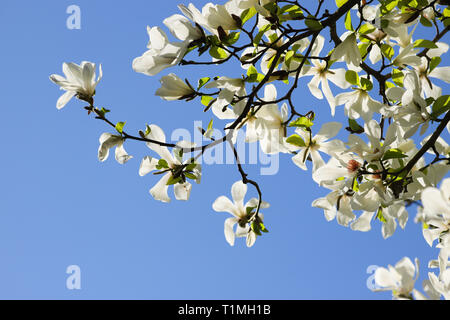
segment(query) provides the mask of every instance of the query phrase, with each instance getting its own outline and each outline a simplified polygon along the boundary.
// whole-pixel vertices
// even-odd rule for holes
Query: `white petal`
[[[134,157],[128,154],[124,148],[123,146],[123,142],[121,143],[119,143],[116,147],[115,153],[115,157],[116,161],[120,164],[124,164],[132,158]]]
[[[174,185],[174,190],[175,198],[178,200],[182,200],[187,201],[189,198],[192,187],[192,186],[189,182],[183,183],[185,184],[178,183]]]
[[[232,194],[233,201],[238,205],[239,205],[243,206],[243,202],[245,195],[247,191],[247,185],[245,184],[241,181],[236,181],[232,186],[231,192]]]
[[[314,138],[317,142],[319,142],[324,141],[336,136],[341,128],[342,128],[342,124],[338,122],[329,122],[322,125],[322,126],[318,133]]]
[[[162,177],[154,187],[150,189],[150,194],[155,198],[153,199],[161,201],[167,203],[171,201],[171,200],[168,195],[168,187],[167,183],[172,174],[169,172]]]
[[[234,246],[235,240],[235,234],[233,229],[235,224],[238,222],[238,219],[234,217],[232,217],[227,219],[226,218],[224,225],[224,232],[226,240],[230,245],[230,246]]]
[[[225,196],[219,196],[214,202],[212,206],[213,210],[214,210],[217,212],[227,212],[232,214],[235,215],[236,208],[229,198]]]
[[[59,98],[56,105],[57,109],[62,109],[72,98],[76,93],[76,92],[71,91],[67,91]]]
[[[147,156],[145,156],[141,162],[139,170],[139,174],[140,176],[144,176],[152,171],[157,170],[156,167],[158,163],[158,160],[154,158]]]

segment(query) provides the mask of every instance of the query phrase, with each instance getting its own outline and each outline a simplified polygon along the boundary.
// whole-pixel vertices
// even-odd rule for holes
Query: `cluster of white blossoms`
[[[207,149],[227,140],[233,148],[239,130],[245,131],[246,142],[257,142],[264,153],[289,155],[297,166],[304,170],[311,168],[312,179],[320,186],[330,190],[327,195],[313,201],[311,206],[323,209],[326,220],[335,220],[341,225],[357,231],[370,231],[375,220],[381,223],[382,237],[387,238],[393,235],[398,225],[404,229],[408,220],[408,206],[415,203],[420,208],[416,220],[423,224],[423,236],[430,246],[436,241],[440,252],[438,260],[429,262],[430,267],[439,267],[439,276],[431,272],[423,287],[430,299],[450,297],[450,275],[448,257],[450,246],[450,179],[443,180],[450,169],[450,148],[443,136],[450,128],[450,95],[442,95],[442,82],[450,84],[450,67],[440,65],[449,47],[442,39],[450,26],[450,8],[444,8],[439,1],[427,0],[402,1],[398,0],[367,1],[337,0],[338,10],[331,14],[331,6],[321,15],[321,1],[314,16],[302,1],[245,0],[230,0],[223,4],[208,3],[200,10],[192,4],[179,6],[181,14],[176,14],[162,21],[176,41],[170,41],[164,30],[158,27],[148,27],[149,42],[145,53],[133,60],[132,67],[137,72],[152,76],[177,65],[199,65],[222,64],[236,58],[244,73],[238,77],[221,76],[200,78],[195,86],[173,73],[162,76],[156,95],[167,101],[199,99],[205,110],[226,123],[224,127],[225,139],[218,141],[211,138],[213,120],[203,134],[210,144],[197,146],[190,142],[167,143],[163,130],[155,124],[149,125],[135,137],[123,131],[125,122],[114,124],[105,117],[109,110],[95,108],[93,98],[99,78],[95,79],[95,65],[87,62],[62,65],[66,79],[53,74],[50,79],[67,91],[58,101],[57,107],[62,108],[74,95],[90,104],[86,109],[115,128],[118,133],[104,133],[100,138],[98,157],[103,162],[108,156],[110,148],[115,147],[116,160],[122,164],[131,159],[123,147],[125,140],[142,140],[159,157],[145,156],[140,164],[139,175],[143,176],[151,172],[163,175],[149,193],[157,200],[169,203],[168,187],[173,184],[176,200],[188,200],[192,187],[190,180],[200,183],[201,169],[196,160]],[[249,248],[266,230],[260,210],[268,207],[256,182],[248,179],[235,152],[241,179],[232,185],[232,201],[223,195],[214,202],[213,210],[230,213],[232,217],[225,220],[225,239],[233,246],[236,237],[245,237]],[[405,257],[395,267],[381,268],[376,273],[376,282],[399,299],[423,299],[427,297],[413,288],[418,275],[418,261],[415,265]],[[305,107],[293,94],[304,80],[309,92],[317,99],[325,99],[331,110],[331,117],[340,111],[349,119],[345,132],[341,122],[325,122],[318,131],[314,125],[317,109],[298,112],[297,107]],[[185,59],[192,52],[209,53],[211,61],[190,61]],[[437,32],[431,40],[415,37],[419,26]],[[259,196],[244,203],[248,183],[256,187]],[[277,82],[283,82],[291,88],[278,93]],[[335,48],[325,48],[327,34]],[[342,24],[346,29],[339,37]]]

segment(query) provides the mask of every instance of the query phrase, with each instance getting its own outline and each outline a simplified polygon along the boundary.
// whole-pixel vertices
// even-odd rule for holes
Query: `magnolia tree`
[[[213,121],[201,132],[210,142],[198,146],[190,141],[167,142],[163,130],[155,124],[147,125],[135,135],[124,130],[125,123],[108,119],[109,110],[97,107],[94,101],[95,90],[102,76],[101,65],[96,78],[95,63],[63,63],[64,77],[54,74],[49,78],[66,92],[57,100],[57,108],[61,109],[74,97],[85,102],[88,113],[112,127],[112,133],[103,133],[99,140],[98,158],[101,162],[107,160],[110,149],[115,148],[115,159],[122,165],[133,157],[125,151],[124,144],[132,140],[143,142],[154,153],[142,159],[138,173],[143,176],[151,172],[161,178],[149,191],[155,200],[170,202],[168,190],[172,185],[176,200],[189,200],[193,181],[200,184],[201,172],[200,159],[206,150],[223,143],[230,145],[241,180],[231,185],[232,200],[225,196],[218,197],[212,205],[213,210],[232,214],[225,222],[225,240],[233,246],[236,237],[245,237],[247,246],[251,247],[257,238],[267,231],[261,211],[269,206],[258,183],[245,172],[236,147],[237,133],[243,130],[246,142],[257,142],[265,154],[286,154],[302,170],[311,170],[313,180],[322,187],[331,190],[327,196],[313,201],[311,206],[323,209],[326,220],[336,219],[337,223],[357,231],[370,231],[373,220],[381,223],[383,238],[391,237],[398,225],[403,229],[408,219],[407,207],[414,203],[417,208],[416,222],[423,224],[423,238],[430,245],[441,249],[438,258],[429,262],[429,268],[438,268],[423,284],[423,293],[414,288],[418,273],[418,262],[405,257],[393,267],[376,269],[375,280],[381,290],[391,290],[394,299],[450,299],[450,179],[444,179],[450,167],[450,148],[442,136],[450,129],[450,95],[443,95],[435,79],[450,83],[450,67],[441,66],[442,56],[450,47],[441,40],[450,28],[450,1],[426,0],[349,0],[323,1],[230,0],[224,4],[207,4],[200,10],[192,4],[177,6],[181,12],[162,21],[176,40],[172,41],[161,27],[148,27],[149,42],[147,51],[132,61],[133,70],[151,77],[176,66],[193,65],[205,66],[235,63],[245,71],[233,77],[203,77],[197,81],[179,78],[174,72],[163,76],[156,94],[166,101],[177,100],[204,104],[204,111],[228,122],[220,139],[213,139]],[[317,131],[314,123],[317,110],[306,110],[301,101],[294,101],[293,94],[302,78],[307,78],[309,92],[318,99],[326,99],[333,117],[337,107],[344,105],[346,142],[334,138],[344,126],[339,122],[328,122]],[[244,202],[248,186],[253,187],[256,197]],[[282,81],[289,89],[277,94],[276,85]],[[325,41],[333,43],[333,51],[323,51]],[[342,89],[339,94],[333,94],[329,82]],[[428,36],[424,39],[415,37],[419,29]]]

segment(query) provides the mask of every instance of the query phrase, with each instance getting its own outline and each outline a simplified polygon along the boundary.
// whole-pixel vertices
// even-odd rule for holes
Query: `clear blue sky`
[[[141,157],[152,154],[143,144],[129,143],[125,148],[136,157],[122,167],[112,157],[103,164],[97,160],[98,137],[109,128],[87,116],[80,101],[73,100],[60,112],[54,107],[61,92],[47,77],[54,72],[60,74],[63,61],[79,62],[87,60],[103,64],[104,77],[97,90],[96,105],[112,109],[111,118],[115,121],[127,121],[127,129],[136,132],[147,123],[156,123],[168,133],[177,128],[193,129],[193,120],[209,121],[211,116],[202,112],[203,107],[198,103],[165,102],[154,96],[159,77],[168,73],[210,75],[212,69],[217,75],[240,76],[229,69],[188,68],[183,72],[177,68],[165,71],[156,77],[148,77],[134,72],[131,67],[132,59],[145,51],[148,39],[145,26],[162,25],[163,19],[177,12],[178,1],[48,1],[44,2],[3,0],[0,15],[2,51],[0,84],[1,90],[0,115],[3,139],[0,169],[0,299],[15,299],[376,299],[391,298],[389,293],[373,293],[366,288],[367,266],[394,264],[404,256],[420,258],[423,277],[428,260],[436,256],[437,251],[428,247],[421,235],[421,227],[413,223],[414,207],[405,231],[399,229],[392,238],[383,241],[379,223],[375,222],[371,233],[359,233],[324,219],[322,210],[311,207],[311,201],[328,193],[312,181],[310,174],[297,168],[288,156],[281,157],[279,175],[260,177],[258,165],[245,166],[251,177],[258,181],[271,208],[265,211],[265,222],[271,232],[258,239],[254,247],[246,248],[242,238],[231,248],[223,236],[223,223],[228,214],[214,212],[210,206],[219,195],[230,196],[230,186],[240,178],[234,165],[205,166],[202,185],[194,185],[190,202],[161,203],[152,199],[147,190],[157,182],[153,176],[139,178],[138,169]],[[327,103],[313,98],[305,88],[305,79],[297,96],[299,103],[320,110],[318,124],[331,120]],[[66,290],[66,267],[79,264],[82,274],[82,290]],[[72,4],[80,5],[82,16],[81,30],[68,30],[66,8]],[[336,120],[342,120],[343,109],[338,109]],[[447,53],[442,64],[449,65]],[[199,7],[207,1],[194,1]],[[255,196],[253,188],[248,195]]]

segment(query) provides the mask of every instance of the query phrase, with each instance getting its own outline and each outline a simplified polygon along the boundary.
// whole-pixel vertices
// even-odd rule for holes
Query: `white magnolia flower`
[[[210,89],[213,88],[217,88],[221,89],[217,100],[212,103],[211,109],[215,116],[221,119],[236,119],[242,112],[245,106],[247,100],[244,99],[237,103],[230,109],[230,104],[233,100],[234,96],[242,97],[246,95],[245,83],[242,78],[231,78],[223,76],[217,79],[206,84],[204,88]]]
[[[347,33],[345,38],[334,50],[331,56],[331,60],[339,60],[343,59],[348,65],[352,65],[358,68],[362,60],[360,52],[356,42],[356,33],[352,32],[351,33]]]
[[[247,191],[247,185],[241,181],[237,181],[232,186],[231,191],[233,202],[228,198],[224,196],[218,197],[213,204],[213,209],[217,212],[227,212],[233,215],[233,217],[226,219],[224,229],[225,237],[228,243],[233,246],[235,241],[235,237],[246,237],[246,243],[248,247],[252,247],[256,239],[256,235],[250,226],[249,220],[253,217],[254,213],[247,214],[248,207],[254,209],[258,206],[258,200],[255,198],[250,199],[247,203],[244,204],[244,198]],[[260,207],[261,209],[270,207],[268,203],[262,201]],[[259,212],[257,218],[261,223],[263,220],[263,215]],[[234,231],[234,226],[237,225],[236,231]]]
[[[192,96],[194,92],[192,88],[189,86],[181,79],[176,75],[172,73],[168,74],[170,75],[164,76],[160,79],[161,88],[157,89],[155,94],[161,97],[162,99],[170,101],[171,100],[177,100]]]
[[[393,267],[390,264],[387,269],[382,267],[378,268],[375,272],[375,281],[378,286],[382,287],[382,289],[377,289],[373,291],[392,291],[393,297],[395,299],[401,300],[408,299],[412,299],[411,292],[413,291],[415,282],[417,280],[419,272],[418,261],[416,257],[414,265],[409,258],[406,257],[401,260]]]
[[[356,88],[350,92],[345,92],[337,95],[335,99],[335,103],[337,106],[345,104],[345,115],[351,119],[357,119],[360,117],[362,117],[366,123],[372,119],[373,113],[380,112],[383,105],[379,102],[370,97],[369,93],[365,90],[361,88]]]
[[[424,213],[425,222],[428,227],[423,229],[423,235],[428,244],[431,246],[435,240],[439,241],[437,247],[441,248],[445,247],[450,249],[450,177],[442,181],[440,189],[429,187],[425,189],[422,193],[423,215]]]
[[[450,67],[438,67],[434,68],[431,72],[429,72],[428,61],[425,57],[421,57],[421,64],[418,66],[416,68],[419,78],[421,82],[422,92],[426,97],[432,97],[436,99],[441,96],[442,89],[436,85],[431,82],[430,77],[438,79],[450,84]]]
[[[450,300],[450,269],[448,269],[441,273],[439,277],[438,277],[433,273],[430,272],[429,275],[430,282],[433,287],[434,290],[442,295],[443,295],[444,299],[449,300]]]
[[[311,59],[312,67],[304,66],[303,68],[304,72],[301,76],[314,76],[308,84],[308,87],[313,95],[318,99],[323,99],[323,95],[327,100],[331,109],[331,113],[334,117],[336,102],[329,86],[328,80],[335,84],[340,88],[345,89],[352,85],[345,80],[345,74],[346,70],[344,68],[334,69],[326,69],[327,65],[325,61],[315,59]],[[312,56],[319,56],[324,44],[324,37],[319,35],[314,44],[310,54]],[[321,85],[321,89],[319,89],[319,85]]]
[[[332,190],[326,197],[316,199],[312,203],[312,207],[320,208],[324,210],[324,215],[327,221],[331,221],[336,218],[337,222],[341,225],[347,227],[351,221],[355,220],[355,215],[351,207],[351,195],[347,191],[349,190],[346,188],[342,188],[343,183],[338,183],[331,185],[323,185]]]
[[[132,65],[134,70],[137,72],[152,76],[171,66],[178,64],[181,60],[186,52],[188,43],[184,42],[169,42],[167,36],[163,30],[158,27],[152,27],[154,28],[147,27],[147,31],[150,39],[148,46],[149,50],[145,52],[142,56],[135,58]]]
[[[288,108],[286,103],[284,103],[279,110],[278,104],[269,104],[262,106],[260,110],[257,112],[257,116],[260,121],[261,127],[260,137],[261,136],[260,144],[263,151],[265,153],[271,154],[281,152],[288,152],[288,150],[285,146],[284,140],[286,128],[286,122],[288,119]],[[275,101],[277,97],[276,86],[270,84],[265,87],[264,101]]]
[[[397,138],[398,129],[396,124],[392,123],[387,129],[384,141],[380,141],[381,135],[381,128],[376,120],[372,119],[364,124],[364,132],[370,143],[366,143],[359,135],[353,134],[349,135],[347,145],[349,146],[349,150],[359,155],[363,159],[369,162],[382,159],[386,151],[392,148],[397,147],[396,143],[403,142]]]
[[[98,151],[98,159],[102,162],[106,160],[109,156],[109,149],[116,147],[115,152],[115,158],[118,163],[123,164],[125,163],[133,157],[127,154],[127,153],[123,146],[124,141],[123,137],[118,135],[114,135],[110,133],[103,133],[99,139],[100,145]]]
[[[270,16],[270,12],[266,9],[265,10],[264,6],[269,3],[274,2],[274,0],[241,0],[238,5],[240,9],[244,9],[243,10],[251,8],[255,8],[259,14],[265,17],[269,17]]]
[[[190,42],[199,39],[203,36],[202,31],[198,28],[193,26],[191,22],[187,18],[179,14],[175,14],[165,19],[163,22],[173,35],[177,38],[182,41],[186,41]]]
[[[419,66],[421,63],[421,59],[416,55],[419,51],[419,49],[415,49],[413,44],[410,44],[405,47],[400,49],[400,51],[398,55],[394,58],[393,63],[394,65],[398,67],[415,66]]]
[[[147,156],[142,160],[139,171],[139,176],[144,176],[150,172],[160,170],[154,174],[163,174],[162,178],[159,181],[154,187],[150,189],[150,194],[157,200],[164,202],[170,202],[171,200],[168,194],[169,185],[174,185],[174,193],[177,200],[188,200],[189,198],[192,187],[191,183],[187,182],[185,178],[182,178],[185,173],[184,170],[188,164],[187,163],[183,164],[182,157],[180,153],[181,149],[188,146],[177,144],[179,147],[173,148],[173,156],[169,151],[167,147],[148,142],[147,146],[159,155],[161,159],[157,159]],[[155,125],[149,125],[150,131],[145,138],[165,143],[166,139],[165,135],[161,128]],[[201,174],[200,171],[200,166],[196,164],[192,164],[191,173],[196,178],[196,182],[199,183]]]
[[[311,131],[306,131],[301,128],[297,128],[295,132],[301,137],[304,142],[304,147],[296,147],[298,148],[291,147],[292,150],[300,150],[292,159],[294,163],[302,169],[307,170],[306,164],[305,163],[310,155],[313,165],[313,172],[324,165],[324,161],[320,155],[319,151],[323,152],[330,155],[336,152],[340,152],[345,150],[344,143],[337,139],[329,141],[329,140],[337,135],[342,126],[342,124],[338,122],[330,122],[324,124],[316,135],[313,137]]]
[[[178,6],[185,16],[213,34],[218,35],[218,28],[221,27],[225,31],[238,29],[240,27],[237,22],[233,17],[233,15],[239,17],[243,10],[239,6],[239,1],[235,0],[232,0],[223,5],[208,3],[201,10],[197,9],[191,2],[187,7],[183,5]]]
[[[49,79],[61,87],[61,89],[67,91],[58,99],[56,107],[59,109],[63,108],[70,100],[70,99],[76,95],[82,100],[89,101],[95,94],[96,87],[102,77],[102,68],[100,64],[99,69],[99,75],[96,80],[95,63],[84,61],[79,65],[72,63],[63,63],[62,67],[65,78],[56,74],[52,74]]]
[[[394,116],[394,118],[402,128],[406,128],[406,132],[404,134],[404,139],[411,137],[418,129],[422,124],[420,134],[424,133],[428,127],[429,123],[430,115],[427,109],[427,103],[421,94],[423,90],[422,89],[421,83],[417,74],[414,70],[407,71],[403,81],[404,85],[404,88],[396,87],[389,88],[386,92],[388,98],[394,101],[401,101],[402,106]]]

